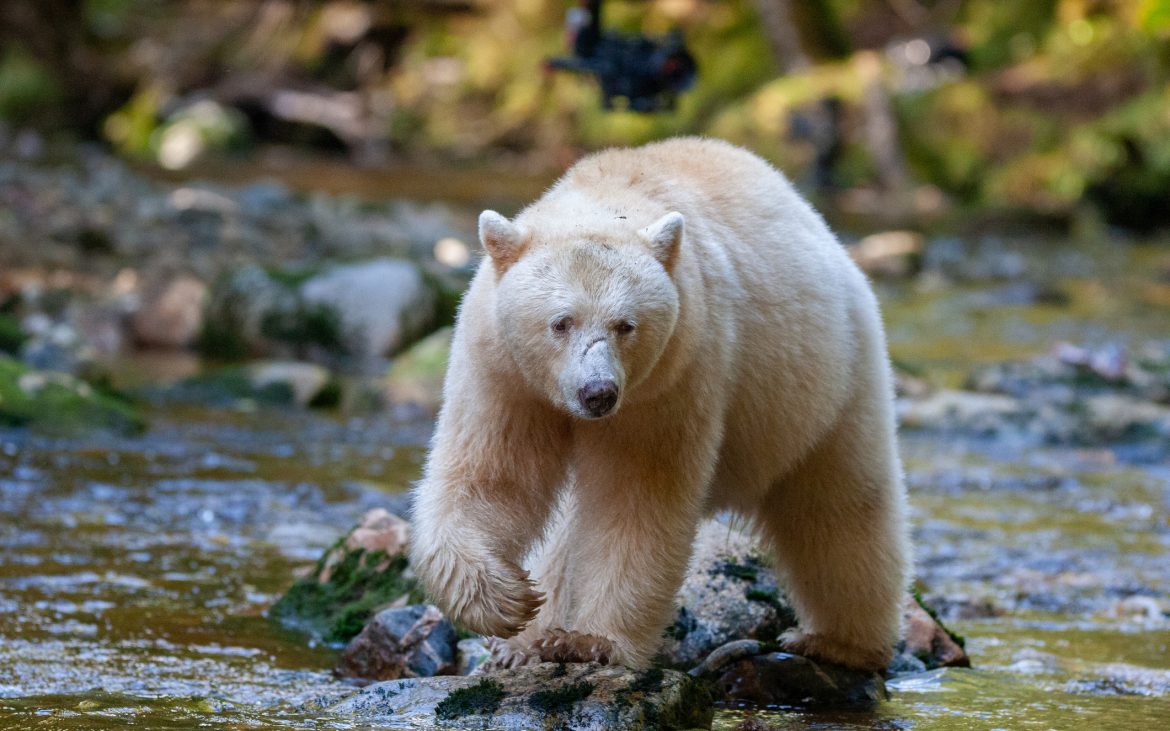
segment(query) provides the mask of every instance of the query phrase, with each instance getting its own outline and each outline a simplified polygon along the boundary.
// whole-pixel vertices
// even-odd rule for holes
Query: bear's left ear
[[[671,212],[662,217],[652,224],[640,230],[639,234],[649,246],[653,254],[668,271],[672,268],[676,256],[684,233],[684,216],[678,212]]]
[[[519,259],[523,244],[523,233],[521,229],[499,213],[491,210],[484,210],[479,217],[478,230],[481,243],[492,260],[498,274],[502,275],[509,267]]]

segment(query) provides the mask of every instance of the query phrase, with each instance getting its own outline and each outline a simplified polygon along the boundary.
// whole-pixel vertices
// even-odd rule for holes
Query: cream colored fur
[[[481,218],[481,238],[488,253],[460,307],[440,418],[424,477],[415,494],[412,564],[432,596],[455,620],[480,633],[505,637],[518,654],[559,628],[608,639],[614,662],[644,667],[659,647],[701,517],[719,509],[746,515],[774,550],[802,629],[784,640],[795,651],[866,669],[885,666],[897,635],[909,564],[902,476],[896,446],[890,373],[878,307],[870,286],[823,222],[775,169],[745,150],[714,140],[684,138],[586,157],[512,222],[488,211]],[[584,382],[610,378],[620,393],[614,412],[590,420],[575,395]]]

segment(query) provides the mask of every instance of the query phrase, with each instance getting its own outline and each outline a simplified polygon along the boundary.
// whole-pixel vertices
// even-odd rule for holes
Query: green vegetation
[[[498,709],[506,693],[497,681],[486,678],[476,684],[453,691],[434,708],[438,720],[454,720],[470,715],[491,715]]]
[[[830,96],[841,103],[843,123],[835,176],[844,187],[884,184],[882,154],[866,136],[875,84],[888,94],[911,181],[936,186],[961,203],[1068,217],[1090,203],[1110,222],[1138,228],[1170,223],[1162,194],[1170,183],[1170,123],[1165,116],[1170,78],[1170,0],[1105,1],[1062,0],[883,3],[831,0],[777,2],[779,24],[757,16],[760,2],[656,3],[610,0],[604,5],[607,28],[656,35],[681,28],[701,70],[696,83],[672,111],[651,115],[601,109],[595,82],[582,76],[540,73],[545,59],[565,52],[563,0],[477,4],[473,13],[442,3],[418,3],[382,11],[367,3],[336,14],[333,0],[307,2],[281,20],[279,32],[261,37],[240,29],[266,27],[263,5],[227,0],[211,15],[193,0],[176,1],[165,13],[144,0],[109,0],[50,11],[34,0],[14,0],[0,27],[0,119],[22,124],[53,123],[100,134],[128,154],[150,156],[169,166],[166,149],[236,150],[265,135],[284,143],[348,147],[356,154],[370,142],[411,156],[463,161],[520,160],[554,170],[575,150],[642,142],[682,133],[712,134],[749,146],[803,179],[816,158],[815,144],[802,132]],[[350,97],[321,95],[319,117],[282,118],[269,94],[296,84],[361,92]],[[144,41],[176,50],[190,71],[179,80],[166,75],[164,65],[128,63],[127,56]],[[948,42],[952,68],[915,62],[897,44],[913,38]],[[368,140],[329,120],[370,112]],[[207,333],[208,352],[234,352],[226,333]],[[359,73],[355,58],[372,49],[386,63]],[[194,17],[200,21],[200,35],[181,32]],[[320,336],[278,327],[294,340]],[[226,89],[225,103],[191,100],[215,96]],[[456,301],[443,299],[444,320]],[[777,36],[778,24],[796,38]]]
[[[758,568],[755,566],[728,561],[723,564],[720,568],[720,572],[729,577],[752,582],[758,581]]]
[[[556,688],[541,690],[533,693],[529,700],[529,705],[534,709],[543,713],[552,715],[565,713],[571,710],[574,704],[587,698],[593,693],[595,687],[592,683],[585,681],[566,684]]]
[[[406,576],[407,559],[404,555],[391,558],[386,566],[387,556],[381,552],[366,553],[361,550],[349,551],[333,569],[328,581],[320,584],[316,579],[323,570],[326,557],[343,545],[343,538],[321,558],[309,577],[298,580],[272,608],[270,616],[287,625],[309,631],[331,642],[344,643],[359,633],[373,613],[405,595],[414,604],[423,599],[413,579]]]
[[[19,323],[14,317],[0,313],[0,353],[6,353],[12,355],[16,355],[27,338],[25,334],[22,330]]]

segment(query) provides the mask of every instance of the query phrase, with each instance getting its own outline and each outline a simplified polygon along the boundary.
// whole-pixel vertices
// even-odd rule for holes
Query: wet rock
[[[343,677],[377,681],[451,674],[456,668],[456,635],[454,626],[444,618],[439,609],[432,605],[411,605],[406,607],[386,609],[377,613],[354,639],[348,643],[338,662],[336,674]]]
[[[308,280],[300,287],[300,295],[306,303],[328,308],[337,314],[342,337],[349,354],[366,358],[390,355],[400,350],[429,327],[435,318],[435,298],[418,267],[406,260],[384,258],[350,265],[338,266]]]
[[[751,536],[719,521],[707,521],[700,527],[690,567],[678,595],[678,610],[674,624],[668,629],[661,654],[667,664],[680,668],[691,668],[717,648],[730,641],[750,638],[772,641],[782,632],[795,624],[794,615],[780,593],[774,573],[767,567]]]
[[[970,667],[970,660],[966,653],[962,643],[962,639],[952,634],[922,602],[917,596],[907,596],[903,616],[903,637],[900,649],[901,653],[907,654],[922,662],[926,670],[940,667]]]
[[[709,728],[713,718],[713,701],[704,684],[680,672],[657,670],[637,672],[619,666],[544,663],[476,677],[455,676],[388,681],[371,685],[341,701],[321,705],[322,709],[364,722],[390,721],[404,728],[425,729],[448,728],[515,730],[554,728],[581,731]]]
[[[808,658],[782,652],[769,652],[765,643],[748,640],[732,643],[730,647],[720,648],[702,664],[691,671],[692,675],[713,682],[718,698],[723,701],[744,702],[763,706],[774,705],[828,706],[868,706],[887,698],[888,694],[880,674],[862,672],[829,665],[821,665]]]
[[[186,275],[182,275],[147,289],[143,295],[141,305],[132,318],[131,324],[134,340],[140,345],[163,348],[186,348],[193,344],[202,328],[204,307],[208,294],[207,286],[199,279]]]
[[[421,603],[421,594],[409,569],[405,552],[407,536],[405,521],[381,509],[373,509],[366,514],[359,525],[323,554],[306,578],[299,579],[271,608],[270,616],[283,624],[309,633],[331,642],[347,642],[359,633],[375,612],[398,603]]]
[[[882,278],[904,278],[918,273],[921,269],[925,239],[920,233],[910,231],[895,230],[868,235],[849,248],[849,253],[861,269],[872,276]]]
[[[452,328],[445,327],[421,340],[396,357],[384,379],[384,390],[387,399],[397,406],[410,405],[430,415],[436,414],[441,403],[443,383],[449,356]]]
[[[145,430],[145,420],[130,403],[99,391],[89,384],[65,373],[34,370],[9,357],[0,355],[0,426],[27,426],[50,434],[72,435],[94,430],[106,430],[123,434],[135,434]]]
[[[277,388],[287,389],[295,405],[304,406],[316,403],[323,394],[326,388],[335,383],[329,370],[316,364],[291,361],[270,361],[249,365],[248,372],[252,387],[259,392]]]

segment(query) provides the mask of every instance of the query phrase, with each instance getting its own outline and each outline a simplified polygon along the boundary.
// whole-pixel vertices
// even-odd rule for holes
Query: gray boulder
[[[703,683],[683,673],[669,670],[634,671],[619,666],[544,663],[476,677],[453,676],[386,681],[369,686],[341,700],[322,703],[317,707],[365,723],[392,720],[396,729],[497,729],[501,731],[541,730],[551,728],[581,731],[709,728],[713,718],[713,699]]]
[[[300,289],[300,295],[307,304],[330,309],[336,313],[343,341],[350,354],[360,357],[380,357],[396,353],[426,331],[435,319],[435,299],[418,266],[405,260],[383,258],[355,264],[335,267],[304,282]]]

